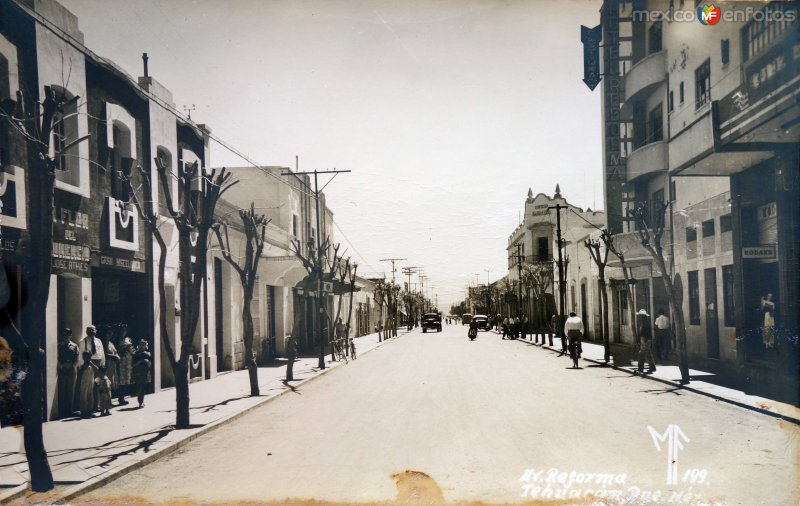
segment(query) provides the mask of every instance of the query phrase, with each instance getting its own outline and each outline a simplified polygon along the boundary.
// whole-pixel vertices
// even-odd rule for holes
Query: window
[[[702,222],[702,234],[703,238],[711,237],[715,235],[715,227],[714,220],[713,219]]]
[[[538,251],[537,258],[538,261],[544,261],[548,260],[549,256],[549,242],[547,237],[538,237],[537,240]]]
[[[648,143],[652,142],[663,141],[663,120],[662,103],[660,103],[648,113]]]
[[[680,104],[683,104],[685,100],[685,95],[684,90],[685,92],[684,82],[680,82],[679,87],[679,100]]]
[[[708,59],[695,70],[695,86],[696,108],[699,108],[709,102],[711,98],[710,87],[710,59]]]
[[[741,36],[742,44],[742,59],[745,63],[767,48],[773,46],[778,39],[782,38],[784,33],[792,33],[791,27],[797,23],[798,17],[798,4],[791,2],[772,2],[764,7],[762,11],[753,16],[751,21],[742,28]]]
[[[722,39],[721,42],[721,61],[723,65],[727,65],[730,61],[730,43],[729,39]]]
[[[670,199],[671,201],[675,201],[677,197],[677,193],[676,182],[671,180],[670,185]]]
[[[664,189],[660,189],[655,192],[652,195],[650,203],[651,208],[650,213],[652,222],[655,223],[657,218],[662,211],[662,207],[664,203]]]
[[[648,31],[649,49],[649,54],[653,54],[662,50],[662,21],[659,20],[654,22],[650,27]]]
[[[298,220],[298,216],[293,214],[292,219],[292,232],[295,237],[299,237],[299,232],[298,227],[299,229]]]
[[[688,291],[689,307],[690,325],[700,325],[700,309],[699,292],[698,271],[690,271],[687,273],[688,277]]]
[[[618,292],[619,294],[619,305],[620,325],[628,325],[629,302],[628,301],[628,290],[623,289]]]
[[[668,95],[668,112],[672,112],[674,109],[674,92],[670,91]]]
[[[697,241],[697,232],[695,228],[693,227],[687,227],[686,230],[686,242],[688,243],[692,242]]]
[[[732,218],[730,214],[720,216],[720,232],[723,233],[732,231]]]
[[[735,313],[734,290],[734,276],[733,265],[727,265],[722,267],[723,294],[724,316],[724,325],[727,327],[735,327]]]
[[[65,151],[66,146],[78,138],[78,120],[77,101],[69,101],[71,97],[67,91],[55,86],[53,88],[56,94],[56,100],[68,104],[55,114],[52,132],[52,155],[55,159],[57,168],[56,179],[65,183],[75,186],[79,186],[80,178],[78,162],[79,158],[78,146],[74,145]]]
[[[123,180],[131,175],[132,165],[133,161],[131,155],[131,137],[130,132],[123,124],[115,122],[112,128],[113,136],[111,154],[109,162],[109,170],[111,177],[111,184],[110,193],[115,199],[127,202],[130,196],[127,183]]]

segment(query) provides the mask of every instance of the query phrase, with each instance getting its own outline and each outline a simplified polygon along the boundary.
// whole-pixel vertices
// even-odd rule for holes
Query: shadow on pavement
[[[249,395],[243,395],[238,397],[227,399],[223,401],[216,403],[208,405],[202,406],[196,406],[189,408],[192,410],[202,410],[203,413],[207,413],[213,410],[218,407],[227,405],[231,402],[246,399],[252,397]]]

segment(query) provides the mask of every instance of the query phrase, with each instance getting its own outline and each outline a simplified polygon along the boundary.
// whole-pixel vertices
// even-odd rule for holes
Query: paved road
[[[582,370],[569,369],[569,359],[529,344],[501,340],[497,334],[481,333],[474,343],[466,339],[466,327],[446,326],[443,333],[410,333],[318,379],[189,444],[180,451],[121,478],[75,502],[140,498],[156,502],[309,499],[346,502],[437,500],[457,501],[518,502],[538,498],[621,494],[611,504],[659,504],[717,500],[722,504],[798,504],[799,428],[794,425],[612,369],[584,365]],[[682,447],[677,454],[677,483],[667,484],[669,440],[658,451],[648,425],[664,436],[670,424]]]

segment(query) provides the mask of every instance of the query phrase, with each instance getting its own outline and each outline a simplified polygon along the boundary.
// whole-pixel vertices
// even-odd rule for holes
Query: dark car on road
[[[472,321],[476,323],[479,330],[487,331],[490,329],[488,317],[484,315],[477,314],[473,316]]]
[[[434,330],[441,333],[442,327],[441,315],[437,313],[425,313],[422,318],[422,329],[423,333],[426,333],[428,329]]]

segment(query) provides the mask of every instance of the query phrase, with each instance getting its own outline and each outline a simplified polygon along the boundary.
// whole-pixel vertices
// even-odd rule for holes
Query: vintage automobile
[[[467,325],[471,322],[472,318],[472,314],[470,313],[464,313],[461,318],[462,325]]]
[[[423,333],[426,333],[428,329],[435,330],[440,333],[442,329],[442,321],[440,313],[425,313],[422,318],[422,324],[421,324]]]
[[[490,327],[488,316],[484,315],[477,314],[472,317],[472,321],[475,321],[479,330],[489,331]]]

